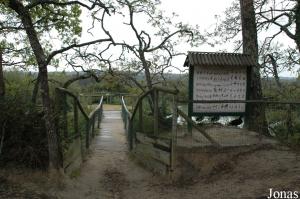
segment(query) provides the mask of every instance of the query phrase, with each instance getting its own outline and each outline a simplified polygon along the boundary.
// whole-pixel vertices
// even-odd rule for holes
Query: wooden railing
[[[132,111],[133,112],[129,112],[123,96],[121,100],[122,108],[122,116],[124,123],[125,130],[127,135],[127,139],[130,151],[134,150],[137,154],[146,153],[152,158],[160,162],[161,164],[166,165],[168,171],[173,171],[175,152],[176,137],[177,115],[177,95],[178,91],[165,88],[157,87],[152,87],[154,88],[144,93],[138,98]],[[159,118],[160,116],[158,102],[159,96],[159,92],[166,94],[170,94],[173,96],[172,103],[172,130],[171,137],[168,138],[164,137],[165,138],[160,137],[159,128]],[[150,136],[144,133],[143,102],[144,99],[147,99],[151,107],[153,114],[153,135]],[[134,125],[138,129],[134,131]],[[135,117],[138,113],[138,117],[136,120]],[[144,149],[148,149],[147,153]],[[141,150],[142,146],[144,148]]]
[[[121,97],[122,113],[121,111],[123,121],[124,123],[124,128],[126,132],[127,138],[127,140],[129,145],[130,151],[133,147],[132,145],[133,139],[132,125],[130,121],[132,116],[132,115],[129,111],[126,105],[124,98],[124,96]]]
[[[94,135],[95,124],[97,121],[97,126],[99,127],[101,119],[103,108],[103,97],[101,97],[99,103],[95,109],[88,115],[85,111],[78,99],[76,95],[64,88],[56,88],[56,111],[57,121],[56,119],[57,126],[57,130],[60,137],[69,141],[69,142],[79,137],[85,138],[85,147],[89,149],[91,139]],[[71,102],[73,106],[73,112],[72,110],[73,118],[73,126],[74,132],[71,136],[68,128],[68,115],[67,106],[68,108],[67,100],[67,96],[71,97],[73,102]],[[85,130],[82,132],[80,129],[79,113],[82,115],[85,121],[83,125]]]
[[[62,164],[65,172],[69,173],[79,168],[86,154],[87,150],[90,146],[91,140],[95,134],[95,124],[99,129],[102,114],[103,104],[103,97],[101,97],[99,103],[93,111],[89,114],[86,113],[80,102],[77,97],[73,93],[68,90],[64,88],[56,88],[56,106],[55,110],[56,120],[56,130],[59,137],[60,147],[61,145]]]
[[[220,147],[219,143],[215,140],[202,128],[198,125],[185,113],[177,107],[177,102],[182,102],[177,99],[177,95],[178,91],[160,87],[154,87],[153,89],[146,92],[141,95],[136,102],[132,112],[128,111],[124,98],[123,96],[121,101],[122,107],[122,116],[127,134],[127,138],[129,145],[130,150],[132,150],[134,146],[133,146],[136,139],[136,132],[133,131],[134,122],[134,118],[137,113],[139,117],[136,123],[138,123],[138,128],[139,132],[142,132],[144,123],[143,118],[143,105],[142,101],[147,97],[152,94],[153,102],[153,116],[154,114],[153,133],[154,137],[159,136],[158,130],[159,122],[159,113],[158,106],[159,92],[165,93],[173,95],[172,120],[172,148],[176,142],[177,116],[179,115],[186,120],[187,124],[192,126],[206,138],[212,145],[216,147]]]

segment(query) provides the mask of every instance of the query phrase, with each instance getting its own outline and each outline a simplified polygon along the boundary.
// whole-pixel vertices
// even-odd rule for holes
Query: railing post
[[[154,91],[154,100],[153,98],[154,104],[154,136],[158,136],[158,120],[159,114],[158,105],[158,101],[159,93],[157,89],[152,90]]]
[[[173,99],[172,114],[173,114],[172,119],[172,131],[171,150],[171,154],[170,159],[171,157],[170,163],[171,161],[170,169],[171,173],[173,171],[175,163],[176,152],[177,136],[177,119],[178,115],[177,108],[178,108],[177,101],[177,95],[173,95]]]
[[[292,107],[290,103],[287,108],[288,108],[287,113],[286,123],[287,131],[286,138],[288,138],[289,134],[292,135],[293,135],[292,119]]]
[[[124,115],[125,119],[124,117],[125,123],[125,127],[127,135],[128,133],[128,124],[129,122],[127,113],[123,113],[126,115]]]
[[[78,115],[78,111],[77,102],[75,98],[73,103],[74,111],[74,131],[75,135],[77,135],[81,132],[79,132]]]
[[[143,105],[142,101],[143,103],[142,99],[139,104],[139,130],[142,134],[144,132],[143,127]]]
[[[89,133],[90,129],[90,124],[89,126],[90,121],[88,120],[87,119],[86,128],[86,147],[88,150],[90,143],[90,139],[89,141],[90,137]]]
[[[133,125],[131,121],[130,123],[130,119],[128,116],[128,136],[129,146],[130,152],[133,148]]]
[[[61,110],[61,105],[62,107],[61,100],[61,92],[56,87],[55,92],[55,118],[54,118],[56,134],[58,135],[58,143],[59,157],[61,165],[63,165],[63,152],[62,141],[61,124],[60,120]]]
[[[102,100],[101,103],[100,107],[98,111],[98,120],[97,127],[99,130],[100,126],[101,119],[102,111]]]
[[[94,113],[91,119],[92,121],[91,127],[92,125],[92,137],[96,136],[95,135],[94,132],[95,120],[95,116],[96,116]]]
[[[68,138],[68,128],[67,113],[67,105],[68,107],[67,100],[67,96],[66,94],[61,92],[60,96],[61,98],[62,106],[60,107],[64,110],[61,111],[63,111],[63,115],[61,116],[63,116],[62,120],[63,126],[63,132],[64,138]]]
[[[61,123],[60,119],[61,121],[60,115],[61,117],[61,109],[62,107],[61,102],[62,100],[60,91],[56,88],[55,91],[55,113],[56,117],[55,120],[57,132],[60,137],[61,137]]]

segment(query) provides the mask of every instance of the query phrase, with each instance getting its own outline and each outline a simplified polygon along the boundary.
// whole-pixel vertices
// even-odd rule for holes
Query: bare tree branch
[[[37,1],[33,1],[33,3],[27,5],[26,8],[29,9],[33,8],[39,5],[50,5],[63,6],[78,5],[87,9],[90,10],[94,9],[97,5],[98,6],[102,8],[106,10],[105,11],[109,14],[109,7],[108,7],[101,2],[102,1],[96,0],[93,2],[89,1],[93,4],[90,6],[80,1],[74,1],[60,2],[53,0],[35,0]]]
[[[104,42],[111,41],[111,39],[109,38],[107,39],[100,39],[92,41],[79,44],[73,44],[64,48],[63,48],[59,50],[54,51],[48,55],[46,62],[48,64],[49,64],[52,58],[58,54],[65,52],[73,48],[76,48],[86,46],[93,44]]]

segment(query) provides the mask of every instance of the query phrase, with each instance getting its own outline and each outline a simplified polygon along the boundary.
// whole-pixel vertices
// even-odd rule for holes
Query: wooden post
[[[287,116],[286,123],[287,131],[286,138],[288,138],[289,134],[293,135],[292,119],[292,109],[291,104],[288,105]]]
[[[130,119],[128,116],[128,122],[129,120],[128,127],[128,134],[129,148],[130,152],[133,148],[133,136],[134,138],[133,133],[133,126],[131,121],[130,123]]]
[[[62,125],[61,121],[62,111],[62,104],[63,106],[62,100],[61,93],[56,87],[55,92],[55,103],[54,116],[55,114],[54,121],[55,131],[57,136],[58,154],[58,160],[60,165],[63,165],[63,151],[62,142],[63,138],[62,133]]]
[[[171,173],[174,169],[176,153],[175,154],[176,149],[177,137],[177,119],[178,115],[177,110],[177,95],[173,95],[173,100],[172,115],[173,113],[172,120],[172,132],[171,149],[171,154],[170,159],[171,157],[170,164],[171,162],[170,167],[171,167],[170,169]]]
[[[159,115],[158,105],[158,101],[159,93],[157,89],[152,90],[154,91],[154,100],[153,98],[154,102],[154,136],[158,136],[158,121],[159,123],[158,119]]]
[[[92,127],[92,137],[96,136],[95,135],[94,133],[95,121],[95,115],[96,117],[95,113],[94,113],[91,119],[92,119],[92,125],[91,123]]]
[[[3,68],[2,63],[3,63],[2,54],[2,50],[0,47],[0,97],[4,96],[5,94],[5,85],[3,72]]]
[[[139,104],[139,130],[142,134],[144,132],[143,127],[143,101],[141,100]]]
[[[63,122],[63,132],[64,138],[68,138],[68,118],[67,113],[68,115],[67,106],[68,106],[67,99],[67,95],[65,93],[61,92],[61,98],[63,113],[62,117],[63,116],[62,120]]]
[[[78,111],[77,102],[75,98],[73,103],[74,111],[74,134],[77,135],[81,132],[79,132],[78,117]]]
[[[101,118],[102,104],[98,111],[98,118],[97,127],[99,130],[100,126]]]
[[[90,130],[90,124],[89,126],[90,121],[88,120],[86,124],[86,147],[88,150],[90,143],[89,141],[91,140],[89,140],[90,138],[89,132]]]

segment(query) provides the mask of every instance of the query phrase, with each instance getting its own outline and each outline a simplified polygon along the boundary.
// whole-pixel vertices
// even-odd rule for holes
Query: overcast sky
[[[176,21],[180,21],[194,26],[199,25],[201,33],[205,30],[213,28],[217,20],[215,16],[218,15],[222,16],[225,10],[231,5],[234,0],[187,0],[183,1],[175,0],[161,0],[162,3],[159,9],[164,10],[166,16],[171,16],[173,11],[179,15]],[[107,17],[105,21],[106,26],[113,35],[121,41],[129,38],[134,39],[132,32],[130,34],[130,29],[119,22],[123,20],[119,17],[120,18],[112,17]],[[226,48],[228,52],[232,52],[233,48],[233,41],[225,44],[221,46],[212,47],[208,45],[201,45],[200,47],[194,48],[186,46],[178,46],[177,52],[178,51],[186,53],[188,51],[204,51],[215,52]],[[101,38],[99,28],[94,28],[93,35],[86,33],[87,29],[91,26],[91,22],[90,18],[91,17],[87,18],[87,14],[83,12],[81,19],[83,21],[82,26],[83,24],[82,42],[91,40]],[[182,56],[182,57],[175,59],[173,63],[176,67],[182,67],[182,66],[186,57]],[[134,21],[141,21],[141,23],[145,23],[143,19],[136,17]],[[285,76],[290,76],[291,74],[285,72],[280,75]],[[148,28],[140,25],[141,28],[146,30]]]
[[[226,8],[230,6],[233,0],[187,0],[183,1],[173,0],[161,0],[162,3],[159,9],[163,10],[166,16],[170,16],[173,12],[179,15],[176,19],[176,22],[182,21],[181,22],[189,24],[193,26],[199,25],[201,32],[214,26],[216,22],[215,15],[222,15]],[[125,20],[119,17],[111,16],[113,17],[106,17],[105,24],[107,28],[114,37],[119,39],[119,41],[126,40],[128,41],[129,38],[135,39],[130,29],[120,22]],[[212,48],[208,45],[203,45],[197,48],[192,48],[186,45],[184,46],[178,46],[177,51],[186,53],[188,51],[216,51],[221,50],[216,48]],[[82,42],[94,39],[96,38],[91,35],[85,32],[92,25],[88,21],[87,14],[83,12],[82,16],[83,26]],[[147,21],[135,16],[135,22],[140,25],[138,27],[140,31],[142,29],[147,31],[146,22]],[[173,64],[177,67],[182,67],[185,57],[183,56],[174,60]],[[97,32],[96,28],[93,32],[93,35],[99,37],[99,28]]]
[[[215,15],[219,15],[223,12],[224,12],[226,8],[230,6],[233,1],[234,0],[186,0],[182,1],[176,0],[161,0],[162,2],[162,9],[167,11],[168,12],[173,12],[177,13],[182,21],[185,22],[192,24],[198,24],[203,27],[208,27],[214,23],[215,21]]]
[[[179,19],[183,22],[193,25],[197,25],[198,23],[201,32],[214,28],[217,20],[215,15],[223,15],[224,11],[231,5],[234,0],[187,0],[183,1],[173,0],[162,0],[162,9],[169,13],[175,12],[179,15]],[[216,47],[214,48],[208,45],[203,45],[196,48],[189,47],[185,47],[187,51],[203,51],[208,52],[219,51],[221,47]],[[176,65],[182,65],[184,61],[183,57],[176,60]],[[227,43],[229,49],[234,45]]]

